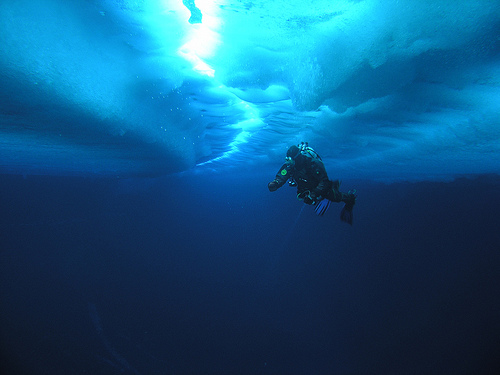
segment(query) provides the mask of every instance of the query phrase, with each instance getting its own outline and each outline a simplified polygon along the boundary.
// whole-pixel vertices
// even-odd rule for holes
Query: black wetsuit
[[[312,202],[305,200],[306,203],[313,204],[322,198],[335,202],[340,202],[347,198],[347,194],[339,192],[339,181],[329,181],[324,164],[319,158],[315,158],[301,153],[295,159],[295,163],[285,163],[276,175],[275,180],[270,184],[269,189],[273,191],[284,185],[288,179],[292,178],[297,184],[297,197],[300,199],[306,195],[310,195]]]

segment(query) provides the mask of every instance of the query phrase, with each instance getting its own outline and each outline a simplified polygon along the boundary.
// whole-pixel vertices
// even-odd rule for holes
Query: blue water
[[[76,177],[1,177],[1,270],[2,362],[14,373],[40,374],[91,373],[191,374],[196,373],[224,374],[435,373],[494,373],[498,366],[498,293],[500,263],[498,223],[500,180],[497,176],[461,179],[451,183],[384,184],[353,181],[360,193],[353,227],[339,221],[340,205],[333,205],[323,217],[317,217],[312,209],[295,200],[292,187],[273,195],[266,190],[267,175],[259,172],[209,176],[172,176],[150,180],[85,179]]]
[[[0,2],[0,366],[5,374],[494,374],[499,372],[500,202],[500,6],[497,0],[452,1],[370,0],[206,1],[200,0],[108,1],[18,0]],[[331,179],[342,179],[342,190],[358,189],[353,227],[339,221],[341,204],[333,204],[322,218],[296,198],[294,189],[286,186],[271,194],[266,187],[282,164],[288,146],[306,140],[322,156]]]

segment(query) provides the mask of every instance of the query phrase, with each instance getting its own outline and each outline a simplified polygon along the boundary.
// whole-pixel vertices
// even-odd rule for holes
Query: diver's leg
[[[351,225],[353,221],[353,215],[352,211],[356,201],[356,191],[352,190],[347,193],[340,192],[339,188],[340,186],[340,181],[336,180],[332,182],[332,187],[328,194],[325,198],[331,201],[336,202],[344,202],[345,204],[341,211],[340,218],[342,221],[346,222]]]
[[[349,193],[344,193],[339,191],[340,183],[342,183],[338,180],[333,180],[335,181],[331,181],[332,185],[331,189],[325,197],[327,199],[333,202],[339,202],[350,203],[354,199],[355,201],[355,192],[350,191]]]

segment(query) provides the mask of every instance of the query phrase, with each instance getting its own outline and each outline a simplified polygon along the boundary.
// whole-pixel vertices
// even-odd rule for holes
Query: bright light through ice
[[[215,2],[211,0],[196,0],[196,5],[202,13],[202,23],[190,25],[188,29],[186,38],[187,42],[179,48],[178,53],[193,65],[193,70],[201,74],[213,77],[215,72],[213,68],[202,59],[213,56],[215,50],[219,43],[219,35],[216,31],[220,25],[220,21],[217,16],[219,8]]]
[[[189,33],[188,40],[178,51],[179,54],[193,65],[193,69],[198,72],[213,77],[214,75],[214,69],[202,60],[202,58],[210,57],[214,52],[215,47],[218,43],[217,34],[202,24],[198,24],[196,25],[192,25],[192,29]]]

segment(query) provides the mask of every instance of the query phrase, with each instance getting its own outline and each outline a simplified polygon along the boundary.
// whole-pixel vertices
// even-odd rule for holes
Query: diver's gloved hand
[[[278,182],[275,180],[272,181],[268,183],[268,188],[270,192],[272,192],[276,191],[279,187]]]
[[[308,191],[306,191],[301,193],[297,196],[299,200],[303,200],[304,203],[309,205],[313,205],[316,204],[316,199],[315,195]]]
[[[301,197],[305,204],[308,204],[315,205],[317,200],[315,195],[312,193],[308,191],[307,191],[303,193],[302,192],[302,197]]]
[[[308,195],[304,197],[304,203],[310,205],[314,205],[316,204],[316,200],[310,195]]]

